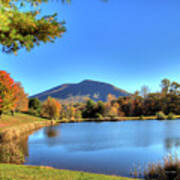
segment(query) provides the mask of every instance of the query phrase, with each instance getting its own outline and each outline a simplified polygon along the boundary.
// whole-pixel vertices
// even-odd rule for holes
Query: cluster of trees
[[[6,71],[0,71],[0,117],[3,113],[10,112],[14,114],[15,111],[27,112],[33,115],[38,116],[44,117],[50,119],[70,119],[93,118],[115,117],[124,116],[128,117],[135,116],[149,116],[156,115],[157,112],[162,112],[167,115],[171,113],[178,115],[180,115],[180,84],[176,82],[171,82],[167,79],[162,80],[161,85],[161,91],[154,93],[150,93],[147,87],[142,88],[141,92],[136,91],[135,93],[129,96],[117,98],[110,94],[108,96],[106,102],[99,101],[95,102],[90,99],[85,102],[78,103],[62,104],[57,100],[50,97],[46,100],[42,102],[35,98],[28,99],[28,95],[25,93],[23,88],[19,82],[15,82]]]
[[[11,112],[13,115],[15,111],[27,111],[28,109],[28,95],[25,93],[23,88],[19,82],[15,82],[6,71],[0,71],[0,117],[3,113],[10,112]]]
[[[39,116],[49,119],[59,119],[60,117],[62,107],[60,103],[54,98],[50,97],[48,97],[47,100],[46,99],[43,103],[37,98],[31,98],[29,101],[29,109],[28,113],[30,113],[32,115]]]
[[[43,104],[37,99],[28,99],[28,94],[25,93],[23,88],[19,82],[15,82],[11,76],[10,75],[10,74],[5,71],[0,71],[0,118],[3,113],[8,113],[10,112],[13,116],[15,111],[16,112],[28,112],[34,115],[38,116],[40,115],[49,119],[56,119],[60,117],[61,105],[56,99],[49,97]]]
[[[133,94],[129,96],[116,98],[114,95],[109,94],[106,102],[100,101],[96,102],[90,99],[85,102],[87,103],[76,103],[64,104],[60,106],[56,112],[60,115],[55,118],[68,119],[94,118],[115,117],[120,117],[127,116],[125,117],[140,116],[151,116],[155,115],[159,112],[163,113],[167,115],[172,114],[180,115],[180,84],[176,82],[171,82],[167,79],[164,79],[161,83],[161,91],[154,93],[150,93],[148,87],[144,86],[140,92],[137,91]],[[39,106],[37,107],[34,106],[33,112],[34,111],[40,115],[46,114],[49,110],[46,108],[50,108],[51,105],[47,102],[53,98],[48,98],[41,106],[41,102],[37,99],[31,99],[30,102],[33,101]],[[44,110],[40,110],[45,106]]]
[[[170,114],[175,114],[179,115],[180,113],[180,84],[176,82],[171,82],[167,79],[165,79],[161,81],[161,90],[160,92],[152,93],[149,92],[149,88],[145,86],[143,87],[142,88],[140,92],[137,91],[133,94],[129,96],[117,98],[110,94],[108,95],[107,100],[106,102],[98,101],[100,102],[95,102],[91,100],[89,100],[84,104],[74,105],[76,112],[76,109],[81,112],[82,117],[85,118],[92,118],[113,117],[124,116],[128,117],[137,116],[152,116],[157,114],[158,112],[162,112],[167,115]]]

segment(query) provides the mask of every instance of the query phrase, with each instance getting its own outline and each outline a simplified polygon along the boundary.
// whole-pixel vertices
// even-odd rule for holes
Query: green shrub
[[[156,115],[158,120],[165,120],[166,119],[166,115],[161,111],[159,112],[157,112]]]
[[[96,118],[99,118],[97,119],[103,120],[103,118],[102,114],[98,113],[96,113]]]
[[[169,113],[167,118],[168,120],[172,120],[175,119],[175,114],[173,113]]]
[[[28,114],[35,116],[40,117],[40,110],[30,109],[28,110]]]
[[[139,118],[139,120],[145,120],[144,116],[142,114]]]

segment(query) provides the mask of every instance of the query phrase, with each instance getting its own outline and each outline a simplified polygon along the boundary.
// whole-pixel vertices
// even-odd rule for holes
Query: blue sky
[[[111,83],[130,92],[140,89],[144,85],[148,85],[151,91],[158,91],[160,82],[164,78],[168,78],[173,81],[180,81],[180,1],[176,0],[109,0],[106,4],[99,0],[72,0],[72,5],[63,5],[59,2],[53,1],[49,4],[43,5],[43,13],[50,13],[58,12],[58,16],[59,20],[66,20],[67,31],[61,39],[57,39],[54,43],[44,44],[35,48],[29,53],[24,50],[19,51],[17,56],[12,55],[0,54],[0,68],[10,73],[15,80],[22,82],[26,92],[32,95],[64,83],[74,83],[79,82],[85,79],[91,79]]]

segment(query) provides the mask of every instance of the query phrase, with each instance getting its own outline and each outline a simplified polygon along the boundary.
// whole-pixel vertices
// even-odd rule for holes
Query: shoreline
[[[0,143],[3,142],[7,142],[17,138],[23,135],[39,129],[44,127],[51,126],[61,123],[72,123],[91,122],[120,122],[137,120],[141,121],[150,120],[158,120],[157,117],[158,116],[150,116],[124,117],[114,117],[94,118],[90,118],[84,119],[86,118],[76,119],[69,119],[53,120],[49,120],[33,116],[25,114],[19,114],[19,113],[14,116],[6,115],[5,114],[5,120],[9,120],[10,121],[13,119],[15,122],[10,126],[2,122],[4,119],[0,119],[0,125],[1,123],[0,130]],[[22,123],[16,124],[16,123],[18,119],[22,119],[21,122]],[[180,115],[176,115],[175,118],[176,119],[180,119]]]
[[[143,118],[140,116],[136,116],[138,117],[117,117],[111,118],[107,117],[101,118],[88,118],[84,119],[86,118],[76,119],[66,119],[56,120],[57,123],[73,123],[78,122],[76,123],[81,122],[114,122],[129,121],[138,120],[142,121],[146,120],[158,120],[158,119],[157,118],[157,116],[143,116]],[[174,119],[172,120],[180,119],[180,115],[176,115]],[[163,120],[159,120],[159,122],[160,121],[161,121]],[[168,118],[168,116],[165,117]],[[167,118],[166,120],[168,120]]]
[[[117,122],[139,120],[139,121],[150,120],[157,120],[157,116],[143,116],[144,119],[139,119],[142,117],[125,117],[107,118],[99,119],[95,118],[87,119],[78,119],[70,120],[66,119],[62,120],[49,120],[32,116],[31,115],[23,114],[19,114],[19,113],[14,116],[5,115],[4,119],[0,119],[0,124],[6,123],[11,120],[13,119],[14,121],[11,125],[0,128],[0,143],[3,142],[9,142],[12,140],[17,139],[22,136],[27,134],[44,127],[51,126],[61,123],[68,123],[89,122]],[[11,177],[7,175],[9,175],[8,171],[12,171],[17,168],[18,170],[20,166],[22,170],[23,176],[25,176],[25,172],[30,170],[34,171],[34,169],[44,169],[44,172],[49,173],[49,169],[50,170],[54,171],[50,173],[54,174],[51,176],[55,176],[58,174],[58,179],[60,175],[61,177],[61,173],[68,172],[67,174],[69,173],[72,180],[75,180],[74,176],[83,174],[85,175],[83,175],[85,179],[90,176],[94,178],[91,178],[95,180],[106,179],[110,179],[131,180],[135,180],[135,178],[131,178],[118,176],[105,175],[101,174],[89,173],[79,171],[63,170],[55,169],[51,167],[35,166],[20,165],[4,164],[0,164],[0,173],[4,166],[6,172],[5,173],[3,177],[8,178],[12,178],[13,176]],[[18,119],[23,122],[16,124],[16,123]],[[176,119],[180,119],[180,116],[175,116]],[[44,173],[41,172],[39,175],[42,176]],[[26,178],[31,180],[30,176]],[[66,178],[62,178],[62,180],[66,180]],[[0,174],[0,180],[1,178],[1,172]],[[98,177],[93,177],[93,176],[97,176]],[[38,170],[37,173],[39,173]],[[28,119],[30,118],[31,120]]]
[[[19,137],[32,132],[39,129],[43,127],[51,126],[56,124],[56,121],[48,120],[40,118],[33,117],[29,115],[19,114],[12,117],[7,115],[6,115],[5,119],[8,120],[8,118],[10,118],[14,119],[15,123],[10,125],[12,126],[5,125],[2,128],[1,126],[0,133],[0,143],[12,141],[13,140],[19,138]],[[18,118],[22,118],[22,122],[18,124],[15,124]],[[28,121],[24,120],[23,117],[29,118],[34,120]],[[0,123],[2,120],[3,119],[0,119]]]

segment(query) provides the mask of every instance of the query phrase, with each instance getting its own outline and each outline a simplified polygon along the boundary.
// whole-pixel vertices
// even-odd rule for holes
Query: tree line
[[[148,116],[153,116],[160,112],[160,115],[164,115],[173,114],[180,115],[180,84],[176,82],[172,82],[167,79],[162,80],[160,85],[162,89],[158,92],[149,92],[149,87],[143,86],[140,92],[136,91],[136,92],[128,96],[122,97],[117,98],[111,94],[108,95],[106,103],[101,101],[96,102],[90,99],[85,102],[62,104],[59,100],[49,97],[43,102],[36,98],[28,98],[28,94],[25,93],[21,83],[15,81],[11,78],[10,74],[5,71],[0,71],[0,116],[4,113],[9,113],[14,114],[14,112],[23,112],[28,113],[32,115],[39,116],[49,119],[72,119],[92,118],[96,118],[100,119],[106,117],[112,118],[117,117],[125,117]]]
[[[148,116],[152,116],[157,115],[161,118],[166,115],[168,115],[173,118],[173,115],[180,115],[180,84],[176,82],[171,82],[167,79],[163,79],[160,84],[161,88],[160,92],[149,92],[149,87],[143,86],[140,92],[137,91],[129,96],[123,97],[119,97],[117,98],[111,94],[108,95],[106,103],[101,101],[96,102],[90,99],[85,102],[77,103],[61,104],[60,113],[58,118],[63,119],[71,119],[92,118],[96,118],[100,119],[106,117],[112,118],[117,117],[127,117]],[[29,100],[32,102],[38,102],[39,106],[37,112],[35,107],[29,106],[32,111],[37,113],[37,115],[42,115],[42,111],[39,110],[44,106],[38,99],[34,98]]]

